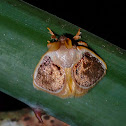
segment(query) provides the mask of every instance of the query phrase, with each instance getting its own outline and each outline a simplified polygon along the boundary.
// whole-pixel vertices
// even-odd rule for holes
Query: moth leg
[[[57,36],[52,32],[50,28],[47,27],[47,30],[48,28],[50,35],[51,33],[51,39],[59,40],[55,37]]]
[[[49,43],[50,43],[50,41],[46,41]]]
[[[75,40],[77,40],[81,38],[80,33],[81,35],[80,28],[77,33],[73,38]]]
[[[79,45],[83,46],[88,47],[88,44],[82,41],[79,41],[78,44]]]
[[[43,123],[42,116],[45,115],[45,112],[42,110],[38,108],[32,108],[33,112],[34,110],[35,115],[39,121],[39,122]]]

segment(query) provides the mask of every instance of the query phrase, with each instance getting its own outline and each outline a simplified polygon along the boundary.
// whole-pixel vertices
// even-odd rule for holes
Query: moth
[[[87,43],[78,40],[81,38],[80,33],[81,35],[80,28],[78,31],[76,35],[72,38],[71,39],[63,35],[57,38],[55,34],[50,30],[52,29],[46,28],[48,29],[50,34],[51,34],[51,39],[53,39],[53,42],[47,41],[48,42],[47,47],[48,47],[48,51],[42,56],[38,64],[35,69],[33,77],[33,84],[36,89],[44,91],[53,95],[55,95],[62,98],[74,97],[78,97],[83,95],[87,93],[89,89],[93,87],[97,84],[99,80],[101,80],[106,73],[107,67],[106,63],[97,55],[92,51],[89,49]]]

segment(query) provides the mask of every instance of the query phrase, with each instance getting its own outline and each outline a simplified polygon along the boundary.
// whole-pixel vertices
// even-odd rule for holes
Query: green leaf
[[[106,63],[108,67],[106,76],[92,89],[85,96],[78,98],[72,98],[62,99],[44,92],[34,89],[32,82],[33,78],[32,78],[34,70],[41,57],[47,50],[47,42],[50,38],[50,34],[48,33],[47,26],[60,36],[64,33],[69,33],[75,35],[78,30],[78,27],[51,14],[27,4],[22,1],[14,0],[1,0],[0,3],[0,67],[0,90],[29,105],[33,107],[40,107],[42,108],[51,115],[56,117],[61,120],[73,126],[120,126],[118,125],[124,126],[126,123],[126,65],[126,51],[90,33],[83,29],[81,29],[82,35],[82,40],[86,41],[90,48],[98,54]]]

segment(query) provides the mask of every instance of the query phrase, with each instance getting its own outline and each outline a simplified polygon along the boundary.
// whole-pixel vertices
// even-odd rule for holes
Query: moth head
[[[77,45],[81,46],[88,47],[87,43],[86,43],[82,41],[77,41],[81,38],[80,34],[81,36],[80,28],[74,37],[70,38],[69,38],[64,35],[63,35],[58,38],[56,36],[48,27],[47,30],[48,28],[50,35],[51,33],[51,38],[53,41],[54,42],[46,41],[48,42],[47,46],[49,49],[49,51],[54,51],[58,50],[61,46],[65,46],[67,49],[76,48]]]

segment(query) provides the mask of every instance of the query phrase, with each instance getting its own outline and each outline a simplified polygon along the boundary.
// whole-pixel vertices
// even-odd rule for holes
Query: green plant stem
[[[33,78],[32,78],[34,70],[41,57],[47,50],[47,42],[50,38],[50,34],[48,33],[47,26],[59,35],[66,33],[70,34],[75,35],[78,30],[78,27],[51,14],[27,4],[22,1],[14,0],[1,0],[0,3],[0,67],[0,90],[5,93],[12,96],[17,99],[27,104],[32,107],[38,107],[43,108],[46,112],[55,117],[73,126],[112,126],[125,126],[126,122],[125,118],[126,116],[126,51],[89,32],[81,28],[82,36],[82,40],[86,41],[90,48],[102,58],[106,63],[108,67],[107,73],[105,77],[92,89],[85,96],[78,98],[72,98],[62,99],[44,92],[34,89],[32,82]]]

